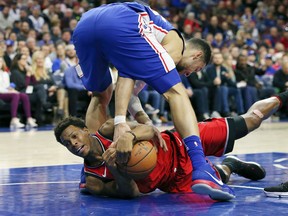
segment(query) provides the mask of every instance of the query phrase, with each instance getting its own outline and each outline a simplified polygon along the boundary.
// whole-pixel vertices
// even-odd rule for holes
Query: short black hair
[[[60,138],[62,133],[68,126],[72,125],[79,128],[84,129],[82,128],[87,128],[86,124],[85,123],[82,119],[76,117],[70,116],[69,116],[58,123],[56,127],[54,129],[54,134],[56,138],[57,141],[62,144],[61,138]]]
[[[201,50],[203,53],[203,60],[207,66],[210,63],[212,54],[211,46],[208,43],[208,42],[200,38],[192,38],[188,40],[187,43],[188,44],[192,47],[194,48],[192,49]]]

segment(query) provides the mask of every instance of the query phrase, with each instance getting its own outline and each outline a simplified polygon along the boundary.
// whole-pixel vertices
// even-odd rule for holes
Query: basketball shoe
[[[234,156],[227,156],[222,162],[221,164],[227,166],[231,171],[231,173],[233,173],[248,179],[253,180],[258,180],[262,179],[266,176],[266,172],[264,168],[259,164],[255,162],[249,162],[243,161],[238,158]],[[216,169],[219,171],[221,178],[224,183],[226,183],[229,181],[229,177],[227,173],[218,166],[216,164]]]
[[[275,197],[279,198],[284,197],[288,197],[288,181],[284,183],[281,183],[280,185],[269,187],[264,188],[264,193],[267,195],[265,196],[271,197]]]
[[[231,199],[235,198],[235,194],[233,190],[228,186],[222,182],[220,175],[216,169],[208,162],[207,164],[203,165],[198,169],[197,170],[193,170],[192,177],[192,190],[196,193],[198,194],[209,195],[211,199],[221,201],[227,201]]]

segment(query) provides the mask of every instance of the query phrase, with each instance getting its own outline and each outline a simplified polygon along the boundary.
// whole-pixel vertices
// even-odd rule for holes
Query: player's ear
[[[203,51],[199,50],[195,51],[193,54],[193,58],[192,56],[193,60],[195,60],[200,59],[203,55]]]
[[[85,132],[90,134],[90,132],[88,128],[86,126],[85,128],[84,126],[83,131],[85,131]]]

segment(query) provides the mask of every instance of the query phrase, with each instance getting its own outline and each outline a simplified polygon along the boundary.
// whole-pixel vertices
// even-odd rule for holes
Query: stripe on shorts
[[[154,23],[150,21],[148,14],[145,12],[141,13],[139,13],[138,23],[139,32],[151,47],[158,55],[165,69],[166,73],[167,73],[176,67],[173,60],[164,48],[159,42],[157,39],[161,41],[168,32],[160,27],[155,25]],[[157,30],[155,32],[154,28],[155,29]]]

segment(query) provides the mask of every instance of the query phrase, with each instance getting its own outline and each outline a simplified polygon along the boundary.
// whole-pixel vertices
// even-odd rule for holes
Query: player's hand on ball
[[[127,123],[120,123],[116,125],[115,124],[114,134],[113,141],[116,142],[117,142],[118,138],[127,131],[130,131],[131,130]]]
[[[153,125],[154,133],[154,138],[153,136],[152,140],[155,145],[160,145],[160,146],[164,151],[168,151],[168,149],[167,145],[165,141],[162,137],[160,131],[154,126]]]
[[[112,168],[116,168],[116,162],[115,164],[116,158],[116,149],[112,147],[110,148],[108,148],[102,155],[102,157],[105,162],[106,166],[110,167],[108,168],[114,167]]]
[[[133,146],[133,139],[134,137],[129,133],[124,133],[123,135],[119,137],[117,141],[115,142],[116,146],[116,162],[120,164],[126,164],[128,161],[130,157]]]

